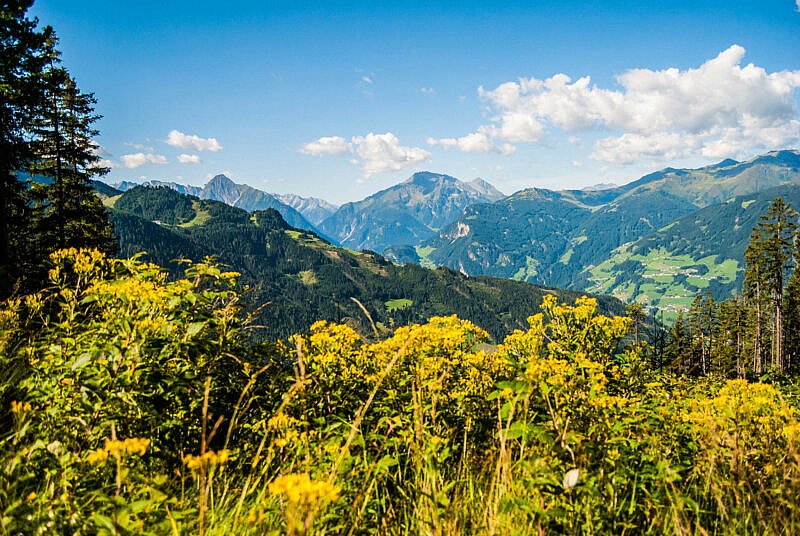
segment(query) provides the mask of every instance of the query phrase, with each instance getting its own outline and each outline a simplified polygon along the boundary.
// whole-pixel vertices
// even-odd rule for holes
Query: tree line
[[[58,249],[70,247],[92,247],[111,253],[115,248],[112,229],[104,208],[92,189],[90,180],[109,171],[101,165],[100,149],[94,138],[99,134],[94,126],[100,117],[93,110],[96,102],[93,93],[83,92],[61,61],[57,36],[51,26],[39,26],[39,21],[26,15],[34,0],[3,0],[0,4],[0,297],[35,288],[43,282],[49,254]]]
[[[693,375],[719,374],[728,377],[759,377],[765,374],[797,374],[800,370],[800,234],[797,223],[798,215],[794,208],[779,197],[774,199],[753,230],[745,254],[745,267],[742,293],[718,302],[709,293],[697,295],[685,315],[680,313],[665,339],[662,364],[668,364],[681,373]]]

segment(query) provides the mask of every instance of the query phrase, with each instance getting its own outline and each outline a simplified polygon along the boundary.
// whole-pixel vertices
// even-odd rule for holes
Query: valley
[[[665,169],[621,186],[563,191],[530,188],[506,196],[485,180],[466,182],[447,175],[421,172],[398,184],[361,200],[337,207],[322,200],[291,195],[272,195],[218,176],[202,188],[152,180],[147,186],[166,186],[176,191],[218,201],[250,211],[275,208],[292,227],[312,231],[332,243],[355,251],[374,250],[397,264],[413,263],[429,268],[443,266],[469,276],[485,275],[586,292],[611,295],[626,302],[637,302],[671,322],[679,311],[686,311],[697,293],[709,292],[718,301],[739,293],[744,265],[744,250],[752,228],[773,197],[784,197],[791,206],[800,207],[800,152],[788,150],[765,154],[741,163],[731,159],[697,169]],[[136,183],[126,183],[120,186],[128,189]]]
[[[373,332],[372,319],[381,334],[395,326],[424,321],[431,316],[456,314],[480,325],[498,342],[508,332],[527,326],[527,317],[538,308],[545,294],[554,294],[564,301],[573,301],[581,293],[485,276],[471,277],[446,268],[429,269],[412,264],[395,265],[374,252],[360,252],[334,245],[310,231],[292,227],[273,208],[249,212],[218,201],[200,199],[167,187],[137,187],[107,198],[112,222],[119,240],[119,252],[124,258],[146,251],[146,259],[171,269],[174,276],[182,273],[182,265],[174,259],[201,261],[210,256],[242,275],[242,281],[249,289],[244,295],[262,328],[258,337],[277,339],[307,329],[317,320],[345,322],[365,334]],[[616,299],[599,296],[600,307],[604,312],[622,314],[625,305]],[[365,306],[371,318],[365,315],[361,306]]]

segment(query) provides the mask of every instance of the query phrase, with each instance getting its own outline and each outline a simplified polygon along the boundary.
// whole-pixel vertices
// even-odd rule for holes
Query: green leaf
[[[93,356],[91,353],[87,352],[80,355],[74,362],[71,367],[71,370],[74,371],[82,368],[87,365]]]
[[[519,422],[513,422],[507,431],[506,436],[507,439],[514,439],[522,437],[527,433],[527,427],[525,423]]]
[[[186,336],[189,338],[193,337],[196,335],[205,327],[206,323],[205,321],[201,322],[193,322],[188,325],[186,332]]]

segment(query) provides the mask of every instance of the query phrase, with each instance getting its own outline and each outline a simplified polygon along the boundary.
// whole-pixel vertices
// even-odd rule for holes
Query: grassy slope
[[[638,240],[617,248],[606,260],[585,270],[581,283],[588,291],[611,294],[625,301],[634,300],[661,308],[667,319],[673,318],[678,310],[687,308],[696,293],[708,291],[717,299],[729,297],[740,288],[744,261],[744,254],[752,229],[773,199],[779,196],[795,207],[800,207],[800,186],[789,185],[773,188],[759,193],[734,198],[723,204],[710,206],[682,218]]]
[[[466,271],[564,287],[611,293],[623,299],[636,299],[664,308],[669,317],[698,291],[708,290],[718,298],[727,297],[740,280],[744,247],[757,217],[782,185],[800,182],[800,151],[781,151],[760,156],[748,162],[725,161],[715,165],[692,170],[665,169],[622,187],[595,192],[524,190],[494,204],[469,207],[461,218],[416,249],[416,256],[395,247],[398,259],[405,262],[428,262]],[[737,196],[744,205],[733,211],[727,202]]]

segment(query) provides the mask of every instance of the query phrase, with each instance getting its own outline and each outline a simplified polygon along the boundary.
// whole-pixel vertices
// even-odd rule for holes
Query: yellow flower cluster
[[[293,427],[299,423],[299,421],[292,417],[281,411],[272,417],[267,421],[267,426],[269,430],[282,431],[287,429]]]
[[[26,402],[12,401],[11,404],[11,409],[12,413],[18,414],[19,413],[23,413],[31,411],[32,407],[30,403]]]
[[[300,349],[306,362],[306,366],[318,372],[325,380],[344,381],[362,379],[369,368],[369,364],[362,350],[362,338],[349,326],[322,321],[317,321],[311,327],[311,335],[306,339],[295,336],[290,340],[296,345],[300,342]]]
[[[486,332],[469,321],[461,320],[454,315],[446,317],[431,317],[427,324],[401,327],[396,330],[393,337],[371,346],[368,351],[382,368],[400,351],[407,356],[416,376],[424,387],[433,392],[442,391],[453,394],[458,398],[467,393],[483,393],[491,388],[493,381],[489,379],[489,375],[505,365],[501,357],[480,352],[475,353],[475,346],[485,340],[488,336]],[[491,382],[487,385],[483,385],[487,381]]]
[[[18,327],[19,321],[17,310],[19,306],[20,302],[19,298],[8,298],[4,303],[0,304],[0,354],[3,353],[15,334]]]
[[[325,481],[313,480],[308,473],[299,473],[280,476],[267,486],[271,495],[285,497],[290,504],[296,506],[312,506],[322,502],[334,501],[339,497],[340,487]]]
[[[148,317],[134,321],[134,330],[144,337],[161,335],[166,333],[175,328],[167,319],[162,316],[158,316],[154,318]]]
[[[150,443],[150,439],[140,438],[130,438],[123,440],[105,440],[104,447],[90,452],[86,455],[86,461],[91,464],[97,464],[105,462],[110,457],[118,458],[124,456],[138,455],[140,456],[144,455]]]
[[[153,281],[131,278],[121,278],[113,280],[98,282],[91,290],[97,294],[104,295],[117,299],[125,303],[141,304],[142,303],[166,303],[168,298],[171,293],[170,288]]]
[[[273,445],[279,448],[285,447],[289,444],[305,437],[303,433],[298,432],[297,428],[301,421],[292,417],[282,411],[271,417],[267,422],[267,429],[281,435],[273,440]]]
[[[33,294],[26,295],[24,299],[26,307],[32,312],[39,312],[44,304],[43,299],[41,293],[33,293]]]
[[[515,330],[512,334],[508,335],[498,349],[498,354],[503,355],[521,364],[525,363],[530,359],[539,356],[543,346],[544,334],[544,316],[541,312],[532,316],[527,319],[530,326],[528,331]]]
[[[504,356],[475,350],[476,346],[488,337],[487,333],[470,322],[450,317],[432,317],[427,324],[399,327],[391,338],[372,344],[366,344],[356,332],[347,326],[321,321],[312,324],[310,335],[293,337],[291,341],[298,347],[304,361],[306,375],[318,390],[335,389],[340,393],[351,393],[355,396],[364,396],[370,386],[381,379],[389,364],[393,363],[384,387],[396,396],[404,396],[400,392],[410,388],[396,383],[399,378],[414,378],[414,384],[424,392],[423,397],[439,397],[441,401],[450,399],[451,410],[462,413],[469,412],[468,408],[459,406],[465,399],[476,400],[491,393],[497,380],[509,375],[510,367]],[[292,441],[290,429],[273,443],[280,448]]]
[[[572,367],[568,361],[560,359],[532,359],[528,364],[526,371],[526,377],[533,383],[543,382],[551,386],[556,388],[565,386],[574,372]]]
[[[71,269],[79,276],[87,278],[97,275],[108,266],[109,261],[105,254],[95,249],[84,249],[68,248],[55,251],[50,256],[50,260],[54,266],[48,273],[50,281],[54,283],[58,283],[66,268],[71,265]]]
[[[690,410],[681,415],[684,420],[692,424],[695,435],[706,445],[715,449],[723,448],[734,451],[746,445],[749,452],[766,453],[774,448],[781,448],[781,441],[797,441],[800,428],[798,421],[798,412],[785,401],[778,390],[771,385],[760,383],[750,383],[746,380],[729,380],[715,397],[691,401]]]
[[[217,465],[221,465],[227,462],[230,456],[230,451],[224,449],[217,452],[210,451],[198,456],[190,455],[186,455],[183,460],[185,465],[192,470],[198,470],[202,467],[212,467]]]
[[[72,255],[74,269],[77,274],[82,275],[88,275],[99,271],[106,265],[107,260],[104,254],[95,249],[81,249]]]
[[[740,420],[745,419],[749,422],[757,422],[764,417],[773,418],[783,421],[795,418],[795,411],[786,403],[778,390],[771,385],[760,383],[749,383],[746,379],[729,380],[716,397],[694,402],[691,412],[688,417],[690,421],[697,422],[705,421],[708,417],[721,418],[725,420]]]

